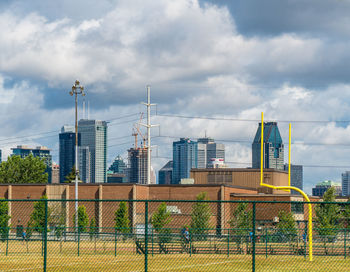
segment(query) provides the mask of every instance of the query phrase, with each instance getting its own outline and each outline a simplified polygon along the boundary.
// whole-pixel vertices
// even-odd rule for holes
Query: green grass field
[[[79,247],[79,257],[78,254],[78,244],[75,242],[48,242],[47,271],[115,271],[128,272],[144,271],[144,255],[135,253],[135,244],[128,242],[118,242],[115,257],[115,245],[113,241],[81,241]],[[252,256],[248,255],[204,254],[191,254],[186,253],[178,254],[150,254],[148,256],[148,271],[204,271],[252,271]],[[315,256],[312,263],[308,262],[303,256],[272,256],[256,255],[256,271],[350,271],[350,260],[343,257],[321,257]],[[42,245],[40,241],[25,242],[21,241],[10,241],[8,245],[8,251],[6,257],[6,243],[0,243],[0,271],[43,271],[43,266]]]

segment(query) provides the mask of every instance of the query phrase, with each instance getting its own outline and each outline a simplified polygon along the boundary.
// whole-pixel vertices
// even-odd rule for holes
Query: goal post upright
[[[262,186],[278,190],[286,190],[290,192],[290,190],[293,190],[299,192],[304,198],[308,204],[308,229],[309,251],[309,261],[313,261],[313,253],[312,230],[312,206],[309,198],[305,192],[298,188],[290,185],[291,184],[290,180],[291,164],[291,124],[289,124],[289,150],[288,159],[289,157],[288,164],[288,186],[276,186],[268,184],[265,184],[263,178],[264,156],[264,115],[262,111],[261,114],[261,135],[260,142],[261,140],[260,169],[260,186]]]

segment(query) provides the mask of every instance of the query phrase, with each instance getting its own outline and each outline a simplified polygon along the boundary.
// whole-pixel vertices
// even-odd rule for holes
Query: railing
[[[349,240],[350,232],[349,203],[312,203],[313,209],[318,211],[313,218],[313,262],[307,261],[309,252],[307,233],[308,229],[307,219],[308,215],[306,207],[296,216],[291,213],[293,205],[308,205],[302,202],[196,201],[152,200],[79,200],[78,223],[76,228],[74,200],[41,200],[0,200],[0,271],[327,271],[348,271],[350,246]]]

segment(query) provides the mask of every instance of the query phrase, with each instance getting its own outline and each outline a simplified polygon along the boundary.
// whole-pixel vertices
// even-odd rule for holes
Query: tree
[[[94,218],[91,218],[90,223],[89,230],[90,236],[91,241],[92,239],[96,234],[97,233],[96,222]]]
[[[195,202],[192,206],[191,220],[190,227],[190,232],[195,235],[197,239],[201,239],[205,238],[206,234],[208,233],[208,229],[211,227],[210,224],[211,211],[210,208],[209,203],[202,201],[208,200],[207,194],[206,192],[202,192],[198,194],[196,198],[197,202]]]
[[[70,173],[65,177],[65,181],[63,182],[67,183],[70,183],[74,181],[75,181],[76,169],[75,165],[73,165],[73,166]],[[78,180],[80,180],[80,177],[78,173]]]
[[[280,234],[287,238],[288,240],[288,242],[290,242],[294,241],[298,234],[298,229],[297,231],[296,223],[294,219],[293,215],[291,212],[287,212],[283,210],[280,210],[278,214],[279,220],[278,225],[277,223],[277,228]]]
[[[130,222],[128,212],[128,208],[126,202],[120,202],[120,203],[119,207],[115,213],[115,227],[116,231],[117,231],[124,234],[130,233],[130,225],[129,227]]]
[[[228,221],[232,229],[234,229],[234,239],[237,245],[237,248],[241,248],[241,245],[244,240],[249,234],[252,230],[252,210],[247,210],[248,206],[248,203],[244,203],[242,202],[238,204],[236,209],[232,211],[232,219]]]
[[[350,197],[346,203],[345,203],[344,207],[343,212],[342,212],[345,225],[343,226],[349,230],[350,228]]]
[[[341,215],[340,212],[340,208],[338,204],[326,204],[322,203],[316,205],[315,209],[316,217],[316,228],[323,241],[324,245],[325,253],[328,254],[327,246],[327,242],[334,241],[337,234],[337,228],[341,228],[339,221]],[[325,202],[335,202],[335,187],[331,187],[324,193],[323,200]]]
[[[163,228],[172,221],[171,216],[171,215],[169,211],[167,211],[167,207],[166,203],[161,203],[158,208],[156,212],[154,212],[151,219],[151,223],[154,229],[158,234],[160,244],[161,243],[165,243],[170,241],[171,239],[171,230],[167,228]]]
[[[4,241],[8,238],[10,227],[8,223],[8,222],[11,217],[8,214],[9,210],[8,201],[4,201],[3,199],[0,199],[0,238],[3,242]]]
[[[35,202],[32,214],[31,213],[30,219],[28,223],[28,228],[27,232],[29,232],[29,236],[31,235],[32,231],[35,231],[41,233],[45,230],[45,217],[46,217],[48,223],[51,213],[50,209],[48,207],[47,214],[45,214],[45,201],[37,201],[39,202]],[[48,199],[46,195],[44,195],[39,199],[43,200],[47,200]]]
[[[1,163],[0,166],[0,183],[14,183],[18,184],[29,183],[48,183],[48,173],[45,173],[46,167],[43,159],[34,156],[31,154],[23,158],[16,155],[8,157],[8,160]]]
[[[78,207],[78,222],[77,226],[80,232],[85,232],[87,231],[87,227],[89,224],[89,219],[88,215],[86,211],[86,207],[83,205]],[[74,212],[73,219],[74,226],[76,225],[75,222],[75,214]]]

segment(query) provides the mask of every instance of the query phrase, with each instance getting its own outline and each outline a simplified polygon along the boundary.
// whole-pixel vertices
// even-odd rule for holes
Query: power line
[[[118,144],[108,145],[108,147],[120,146],[128,144],[132,144],[133,142],[134,141],[130,141],[128,142],[120,143]]]
[[[133,122],[139,121],[139,118],[135,119],[134,119],[121,122],[112,124],[109,124],[109,128],[111,126],[123,124]]]
[[[59,132],[56,130],[54,131],[40,132],[40,133],[28,135],[22,136],[11,137],[9,138],[0,139],[0,142],[16,139],[26,138],[39,136],[47,134],[55,133]],[[50,137],[52,136],[47,136]]]
[[[309,165],[299,164],[297,165],[301,165],[306,168],[342,168],[349,169],[350,167],[350,165],[346,166],[342,165],[336,166],[338,165]],[[225,161],[225,163],[230,164],[247,165],[251,165],[251,162],[245,162],[229,161]],[[172,157],[162,156],[155,156],[152,158],[167,159],[171,160],[173,159]]]
[[[133,136],[131,135],[127,135],[123,136],[110,138],[108,138],[108,141],[114,140],[128,138]]]
[[[158,112],[156,116],[168,117],[173,118],[194,119],[212,120],[221,121],[227,121],[248,122],[261,122],[261,120],[259,119],[250,119],[236,118],[216,117],[196,116],[189,116],[173,114],[160,114]],[[334,121],[326,120],[271,120],[271,121],[283,123],[350,123],[350,120],[332,120]]]
[[[290,144],[295,145],[306,145],[325,146],[349,146],[350,148],[350,143],[322,143],[302,142],[293,142]],[[247,143],[252,144],[252,140],[236,139],[214,139],[218,142],[238,143]],[[156,135],[158,136],[154,136],[154,138],[164,138],[177,139],[184,138],[183,136],[179,136],[161,135]],[[203,137],[185,137],[192,139],[197,140]],[[288,145],[290,143],[284,143],[284,145]]]
[[[114,118],[106,120],[106,122],[113,122],[113,121],[129,117],[137,115],[139,115],[142,113],[134,113],[132,114],[121,116]]]
[[[0,139],[0,142],[6,142],[2,144],[9,144],[18,142],[16,141],[12,141],[10,140],[19,140],[28,138],[32,137],[36,137],[36,139],[40,139],[45,138],[55,137],[58,135],[60,131],[58,130],[52,130],[54,131],[38,132],[40,133],[26,135],[11,137]],[[111,119],[108,120],[111,122],[115,122],[113,121],[117,120],[129,117],[140,114],[138,113],[133,113],[135,114],[131,114],[118,117]],[[138,121],[140,119],[131,119],[133,120],[129,120],[117,123],[113,123],[108,126],[112,126],[126,123]],[[55,135],[51,135],[45,136],[44,135],[50,134],[54,133],[55,133]],[[11,142],[7,142],[9,141],[11,141]]]

